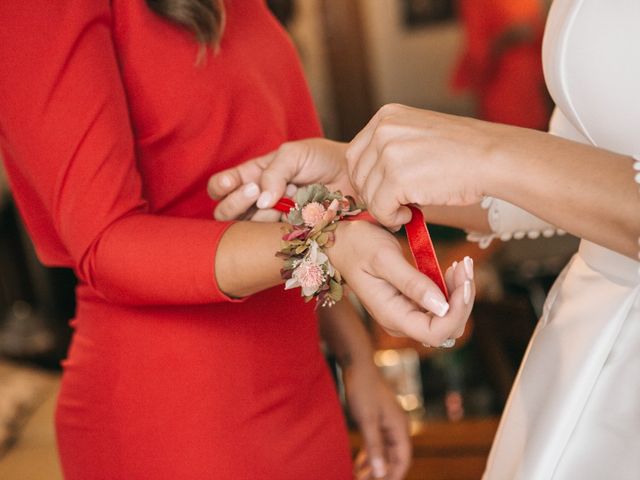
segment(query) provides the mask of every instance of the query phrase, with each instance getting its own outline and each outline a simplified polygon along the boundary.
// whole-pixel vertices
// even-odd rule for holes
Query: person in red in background
[[[547,128],[551,110],[551,102],[545,87],[541,59],[542,38],[548,5],[546,0],[459,0],[459,12],[466,36],[464,52],[454,72],[452,86],[455,91],[470,91],[477,97],[479,118],[490,121],[543,130]]]

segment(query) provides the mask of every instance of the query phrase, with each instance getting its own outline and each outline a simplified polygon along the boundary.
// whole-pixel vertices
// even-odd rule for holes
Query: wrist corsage
[[[282,278],[286,281],[285,289],[300,287],[307,302],[315,297],[321,306],[332,306],[343,297],[343,281],[339,272],[334,268],[324,250],[333,244],[337,222],[345,217],[359,214],[361,210],[351,196],[343,196],[341,192],[330,192],[324,185],[314,184],[298,189],[294,197],[294,204],[286,216],[286,233],[282,238],[283,242],[282,247],[276,255],[284,259],[284,266],[281,270]]]

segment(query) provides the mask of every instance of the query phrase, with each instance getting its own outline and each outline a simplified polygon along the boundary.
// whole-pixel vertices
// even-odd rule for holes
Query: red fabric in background
[[[546,13],[543,0],[459,0],[458,5],[465,36],[465,47],[453,76],[452,85],[456,91],[468,90],[477,97],[479,118],[490,121],[537,129],[546,130],[551,112],[550,103],[544,81],[541,54],[542,40]],[[495,54],[497,45],[510,29],[522,27],[528,28],[532,35],[530,40],[514,44]]]
[[[278,147],[282,142],[322,134],[292,44],[260,0],[227,1],[227,24],[219,55],[196,67],[198,47],[190,34],[153,14],[142,0],[0,2],[0,144],[15,198],[43,263],[74,268],[80,280],[74,338],[66,361],[56,417],[59,450],[66,479],[345,479],[351,476],[348,440],[335,390],[320,348],[313,305],[305,305],[298,293],[272,289],[235,304],[218,289],[213,275],[216,246],[228,224],[213,221],[205,184],[211,174]]]

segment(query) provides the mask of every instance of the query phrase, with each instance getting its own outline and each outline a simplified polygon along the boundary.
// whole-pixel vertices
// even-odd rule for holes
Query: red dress
[[[65,477],[72,480],[351,479],[351,467],[346,430],[332,380],[322,356],[313,306],[302,304],[298,293],[271,289],[238,303],[220,292],[213,275],[216,247],[228,224],[211,220],[212,204],[205,191],[210,174],[276,148],[284,141],[320,135],[320,129],[294,49],[261,0],[227,1],[227,23],[219,54],[196,66],[198,47],[190,34],[153,14],[142,0],[64,0],[30,2],[0,2],[0,142],[15,198],[44,264],[73,267],[80,281],[74,338],[66,361],[56,416],[57,439]]]

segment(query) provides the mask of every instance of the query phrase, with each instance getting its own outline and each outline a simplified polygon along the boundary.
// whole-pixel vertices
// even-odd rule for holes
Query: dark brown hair
[[[224,8],[222,0],[146,0],[147,4],[152,11],[174,23],[179,25],[192,32],[200,44],[204,46],[213,45],[217,45],[220,40],[224,26]]]

